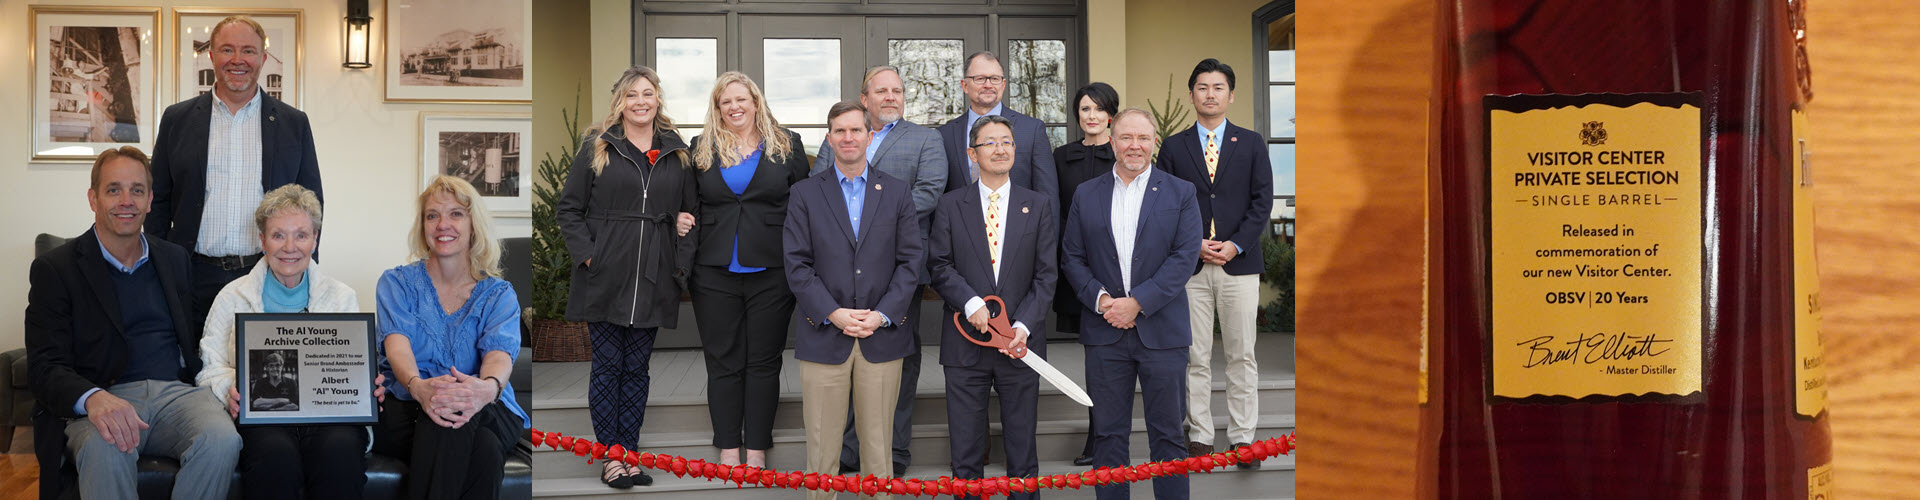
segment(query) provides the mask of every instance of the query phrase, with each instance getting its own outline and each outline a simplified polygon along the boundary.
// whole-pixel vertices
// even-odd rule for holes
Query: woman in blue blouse
[[[500,277],[500,249],[480,195],[466,180],[440,175],[419,196],[415,222],[410,237],[411,263],[385,271],[377,286],[378,329],[382,337],[382,372],[388,393],[376,435],[376,451],[395,457],[409,457],[409,498],[496,497],[504,472],[505,457],[531,424],[506,384],[520,345],[520,310],[512,286]]]

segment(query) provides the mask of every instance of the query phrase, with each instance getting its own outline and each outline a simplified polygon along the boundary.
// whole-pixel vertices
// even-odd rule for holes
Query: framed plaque
[[[244,313],[235,315],[236,388],[240,397],[239,425],[374,424],[378,419],[378,406],[373,393],[378,353],[374,340],[375,313],[296,313],[286,314]]]

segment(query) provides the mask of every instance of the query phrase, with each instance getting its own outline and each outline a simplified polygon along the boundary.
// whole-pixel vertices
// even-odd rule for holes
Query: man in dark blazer
[[[252,216],[265,192],[294,182],[312,191],[324,201],[316,151],[306,114],[266,94],[257,84],[265,58],[265,31],[248,16],[233,16],[216,23],[208,48],[216,76],[213,91],[167,107],[161,118],[152,163],[154,177],[152,211],[144,226],[149,235],[178,244],[192,252],[194,303],[191,310],[197,322],[203,320],[215,296],[229,282],[248,273],[261,256]]]
[[[1015,156],[1010,176],[1014,185],[1040,193],[1050,199],[1057,190],[1058,179],[1052,155],[1052,146],[1046,134],[1044,123],[1037,119],[1006,108],[1002,102],[1007,84],[1001,61],[991,51],[981,51],[968,56],[964,63],[966,73],[961,85],[963,93],[968,100],[968,111],[937,128],[944,140],[949,169],[946,190],[951,191],[973,184],[975,169],[967,152],[970,148],[968,135],[973,123],[982,116],[995,115],[1007,118],[1013,125],[1013,133],[1020,152]]]
[[[973,189],[955,190],[943,196],[933,221],[929,250],[934,286],[944,301],[940,361],[944,368],[952,467],[955,478],[980,479],[988,447],[988,390],[998,393],[1009,477],[1038,477],[1036,434],[1038,374],[1006,349],[993,349],[974,344],[960,336],[987,337],[981,329],[990,316],[1008,316],[1017,335],[1011,348],[1031,347],[1033,355],[1045,357],[1044,325],[1056,284],[1058,221],[1048,200],[1037,192],[1011,185],[1008,175],[1017,152],[1010,123],[1004,117],[986,116],[974,124],[970,152],[981,173]],[[981,297],[994,294],[1004,300],[1007,311],[989,311]],[[974,328],[964,333],[947,317],[961,313]],[[1012,493],[1010,499],[1031,499],[1033,493]]]
[[[793,185],[783,232],[785,271],[800,317],[795,336],[795,356],[801,368],[809,472],[836,473],[843,429],[850,400],[862,443],[861,464],[866,474],[891,477],[888,436],[900,382],[900,361],[912,348],[913,324],[903,321],[925,259],[908,184],[869,167],[864,155],[872,135],[863,106],[848,100],[832,106],[829,113],[829,138],[837,166]],[[831,498],[832,492],[810,492],[810,498]]]
[[[1260,292],[1260,275],[1264,270],[1261,237],[1272,216],[1272,171],[1264,139],[1259,133],[1230,124],[1225,116],[1234,99],[1235,76],[1231,67],[1210,57],[1197,64],[1189,78],[1190,98],[1199,116],[1195,125],[1168,137],[1155,166],[1196,186],[1203,226],[1200,261],[1187,284],[1193,341],[1189,350],[1187,427],[1189,456],[1212,454],[1215,435],[1210,400],[1212,394],[1211,361],[1215,320],[1219,322],[1226,363],[1228,423],[1227,439],[1235,448],[1252,443],[1259,413],[1257,392],[1258,373],[1254,347]],[[1259,468],[1259,461],[1238,464],[1243,469]]]
[[[34,445],[42,476],[41,498],[60,498],[78,477],[80,496],[87,498],[135,498],[136,459],[143,454],[179,458],[181,466],[172,491],[173,498],[225,498],[242,442],[222,404],[191,382],[201,368],[199,320],[188,316],[190,266],[184,248],[141,233],[141,223],[151,203],[148,157],[132,146],[102,152],[93,165],[88,199],[96,217],[93,229],[37,257],[31,265],[25,337],[31,367],[28,384],[35,398]]]
[[[1128,464],[1134,382],[1140,385],[1152,461],[1180,459],[1187,455],[1180,426],[1187,398],[1183,374],[1191,341],[1186,284],[1200,252],[1200,210],[1192,184],[1150,168],[1156,137],[1152,120],[1143,109],[1128,108],[1115,117],[1113,143],[1118,159],[1113,173],[1084,182],[1077,190],[1064,232],[1062,272],[1083,304],[1081,342],[1086,348],[1088,393],[1093,400],[1094,467],[1120,467]],[[1154,478],[1156,499],[1187,499],[1189,482],[1183,474]],[[1106,500],[1128,497],[1128,484],[1100,486],[1097,497]]]
[[[915,212],[924,238],[935,206],[946,185],[948,163],[942,148],[940,135],[933,130],[903,119],[904,88],[897,69],[890,66],[876,66],[867,70],[859,101],[870,113],[869,126],[876,132],[865,153],[871,167],[892,177],[905,181],[911,186]],[[910,459],[909,450],[913,404],[922,358],[919,339],[914,336],[912,352],[903,360],[901,390],[893,418],[892,450],[896,476],[902,475]],[[843,470],[858,470],[858,440],[853,421],[849,420],[844,431],[841,464]],[[907,323],[918,325],[921,290],[930,279],[923,268],[907,314]],[[831,146],[824,140],[811,171],[816,174],[835,167]]]

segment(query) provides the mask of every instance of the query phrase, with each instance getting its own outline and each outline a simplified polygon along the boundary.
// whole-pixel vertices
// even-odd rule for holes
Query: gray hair
[[[978,143],[980,132],[985,125],[992,124],[999,124],[1005,126],[1011,133],[1012,127],[1011,121],[1001,116],[995,115],[986,115],[976,120],[969,132],[969,148]]]
[[[297,209],[305,212],[310,218],[313,230],[317,233],[321,230],[323,216],[322,206],[316,195],[310,190],[297,184],[287,184],[266,193],[254,215],[257,229],[265,233],[267,221],[284,211]]]

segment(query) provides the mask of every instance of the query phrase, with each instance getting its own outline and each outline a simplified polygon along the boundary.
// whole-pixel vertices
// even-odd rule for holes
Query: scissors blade
[[[1027,355],[1019,358],[1048,382],[1060,390],[1074,401],[1088,407],[1092,407],[1093,403],[1087,393],[1065,375],[1039,356],[1028,351]]]

